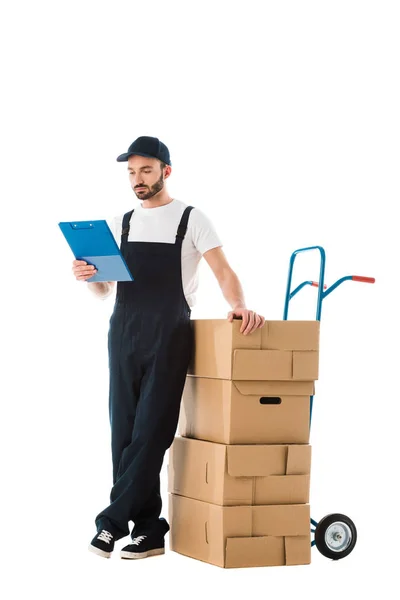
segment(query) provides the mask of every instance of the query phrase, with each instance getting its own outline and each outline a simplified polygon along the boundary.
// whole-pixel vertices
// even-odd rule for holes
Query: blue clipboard
[[[96,267],[97,273],[91,278],[86,280],[87,282],[106,281],[133,281],[133,277],[130,272],[124,258],[108,225],[105,219],[89,221],[59,222],[59,226],[76,259],[83,260]]]

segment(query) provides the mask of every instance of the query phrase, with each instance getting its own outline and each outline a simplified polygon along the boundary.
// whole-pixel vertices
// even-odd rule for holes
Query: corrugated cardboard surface
[[[203,501],[227,506],[244,505],[292,504],[309,503],[311,455],[311,445],[225,445],[180,437],[176,437],[169,452],[168,477],[168,491],[172,493]]]
[[[320,321],[281,321],[266,321],[265,325],[260,329],[261,337],[261,349],[286,350],[311,351],[319,351]]]
[[[233,351],[232,374],[232,380],[298,380],[313,381],[318,379],[318,369],[319,357],[318,352],[312,351],[290,351],[268,350],[245,350],[241,349]]]
[[[307,564],[311,563],[310,512],[308,504],[280,506],[241,506],[223,507],[169,493],[170,546],[171,550],[222,567],[276,566],[281,565]]]
[[[201,320],[193,320],[195,339],[195,349],[193,361],[187,373],[194,376],[228,379],[316,380],[318,375],[318,358],[320,321],[267,321],[263,327],[246,336],[240,333],[241,320],[236,320],[231,323],[226,320]],[[251,375],[247,372],[247,365],[251,357],[251,362],[257,361],[258,367]]]
[[[240,382],[227,380],[187,377],[181,404],[178,432],[183,436],[226,444],[278,444],[282,443],[307,444],[309,440],[310,397],[302,395],[272,395],[268,381],[263,394],[263,382]]]

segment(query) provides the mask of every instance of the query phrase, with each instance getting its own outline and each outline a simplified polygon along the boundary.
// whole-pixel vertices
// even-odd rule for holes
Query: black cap
[[[146,136],[141,136],[136,139],[129,147],[127,152],[122,154],[117,157],[117,161],[120,162],[128,161],[128,158],[133,155],[155,158],[169,165],[171,165],[170,155],[167,146],[161,142],[158,138]]]

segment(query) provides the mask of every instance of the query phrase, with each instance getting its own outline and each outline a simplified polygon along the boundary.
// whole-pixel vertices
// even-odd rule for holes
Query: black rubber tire
[[[336,561],[349,555],[355,547],[357,539],[357,530],[352,520],[345,515],[338,513],[334,513],[326,516],[320,520],[315,530],[315,544],[320,553],[326,557]],[[325,534],[328,528],[335,522],[340,522],[346,524],[349,528],[351,532],[351,540],[349,546],[342,551],[338,552],[331,549],[326,543],[325,538]]]

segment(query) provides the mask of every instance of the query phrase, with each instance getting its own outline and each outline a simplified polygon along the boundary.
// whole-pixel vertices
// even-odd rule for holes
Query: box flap
[[[272,566],[311,564],[311,540],[309,532],[306,536],[271,536],[249,537],[235,537],[227,538],[225,552],[225,568],[231,568],[245,567]]]
[[[233,477],[262,477],[276,475],[302,475],[310,473],[311,461],[311,447],[309,444],[299,445],[295,444],[285,445],[281,444],[265,445],[254,445],[227,445],[227,470],[229,475]]]
[[[293,354],[293,380],[318,380],[319,352],[310,351],[294,351]]]
[[[287,462],[288,447],[284,445],[229,445],[227,448],[227,470],[229,475],[233,477],[251,477],[275,475],[285,475]]]
[[[310,396],[315,394],[315,381],[248,381],[244,380],[242,381],[234,381],[232,382],[235,387],[242,395],[277,396],[288,396],[292,395],[299,396],[308,395]]]
[[[292,351],[262,350],[246,350],[240,349],[233,352],[232,379],[237,380],[288,380],[292,379]]]
[[[307,444],[302,445],[287,445],[288,452],[287,452],[286,475],[300,475],[309,474],[311,469],[311,445]]]
[[[264,537],[235,537],[227,538],[226,542],[225,557],[225,568],[268,566],[281,566],[285,564],[285,546],[283,537],[278,537],[266,536]]]
[[[290,565],[311,564],[311,538],[310,534],[302,536],[297,536],[293,537],[289,536],[284,538],[285,548],[285,565]]]

